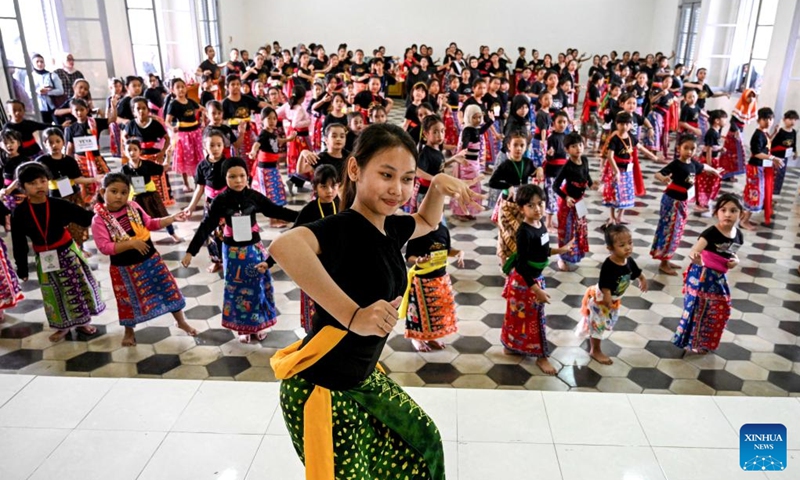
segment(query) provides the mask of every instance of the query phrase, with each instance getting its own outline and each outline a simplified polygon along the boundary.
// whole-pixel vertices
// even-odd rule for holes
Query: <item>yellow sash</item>
[[[329,390],[317,384],[304,405],[304,445],[306,480],[333,480],[335,476],[331,395]],[[302,339],[280,350],[269,360],[277,379],[286,379],[294,376],[313,365],[345,337],[347,331],[327,325],[300,350]]]
[[[431,260],[415,266],[409,269],[407,279],[407,286],[403,296],[402,301],[398,310],[399,315],[398,318],[403,320],[406,316],[409,302],[413,279],[418,275],[424,275],[433,272],[447,265],[447,250],[438,250],[431,253]]]

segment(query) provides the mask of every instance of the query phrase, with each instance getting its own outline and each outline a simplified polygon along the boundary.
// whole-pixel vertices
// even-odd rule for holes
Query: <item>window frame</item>
[[[678,25],[677,25],[675,42],[676,62],[681,63],[688,66],[696,60],[697,41],[699,37],[701,8],[702,4],[702,0],[693,0],[682,3],[678,8]],[[684,31],[683,26],[681,22],[684,11],[688,11],[689,18],[687,22],[688,30]],[[682,45],[681,38],[686,35],[686,42]],[[694,47],[689,51],[690,44]],[[690,41],[693,36],[694,42]]]
[[[218,0],[196,0],[193,4],[196,9],[196,17],[201,35],[198,36],[199,43],[198,48],[203,52],[206,45],[212,46],[215,50],[217,54],[217,58],[222,58],[221,34],[219,20],[219,4]],[[204,54],[201,61],[206,59]],[[210,13],[213,13],[213,19],[211,18]]]
[[[159,31],[159,21],[156,7],[155,0],[149,0],[150,8],[136,6],[130,7],[130,0],[125,0],[126,16],[128,23],[129,36],[131,44],[132,56],[134,60],[135,68],[135,72],[138,76],[141,67],[137,58],[135,46],[155,47],[158,55],[158,62],[159,76],[163,77],[165,74],[165,70],[163,58],[161,41]],[[133,26],[131,23],[130,10],[141,11],[150,11],[153,19],[153,26],[155,33],[155,44],[146,43],[134,43],[133,38]]]

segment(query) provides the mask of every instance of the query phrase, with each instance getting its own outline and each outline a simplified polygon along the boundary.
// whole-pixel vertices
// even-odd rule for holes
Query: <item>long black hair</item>
[[[385,150],[397,147],[405,148],[413,157],[416,165],[418,159],[418,151],[414,141],[409,134],[397,125],[387,123],[385,124],[373,124],[364,129],[357,138],[353,151],[348,160],[353,159],[360,169],[364,169],[374,156]],[[350,178],[346,167],[341,189],[343,193],[340,202],[340,210],[343,211],[351,207],[356,197],[356,184]]]

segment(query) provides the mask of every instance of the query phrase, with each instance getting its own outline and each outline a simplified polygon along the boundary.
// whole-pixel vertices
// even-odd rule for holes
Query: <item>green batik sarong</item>
[[[331,391],[335,478],[353,480],[397,479],[406,480],[445,480],[443,450],[439,432],[433,421],[409,395],[391,379],[376,369],[366,380],[350,390],[340,391]],[[280,398],[284,419],[299,457],[305,464],[304,451],[304,406],[315,385],[296,375],[281,382]]]

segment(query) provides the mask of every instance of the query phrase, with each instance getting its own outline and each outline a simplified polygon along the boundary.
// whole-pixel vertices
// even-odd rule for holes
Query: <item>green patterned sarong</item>
[[[445,480],[443,450],[439,432],[433,421],[403,389],[387,376],[376,369],[366,380],[350,390],[340,391],[331,391],[335,478],[353,480],[397,479],[404,480]],[[296,451],[304,464],[304,406],[315,385],[297,376],[281,381],[280,400],[284,418]]]

